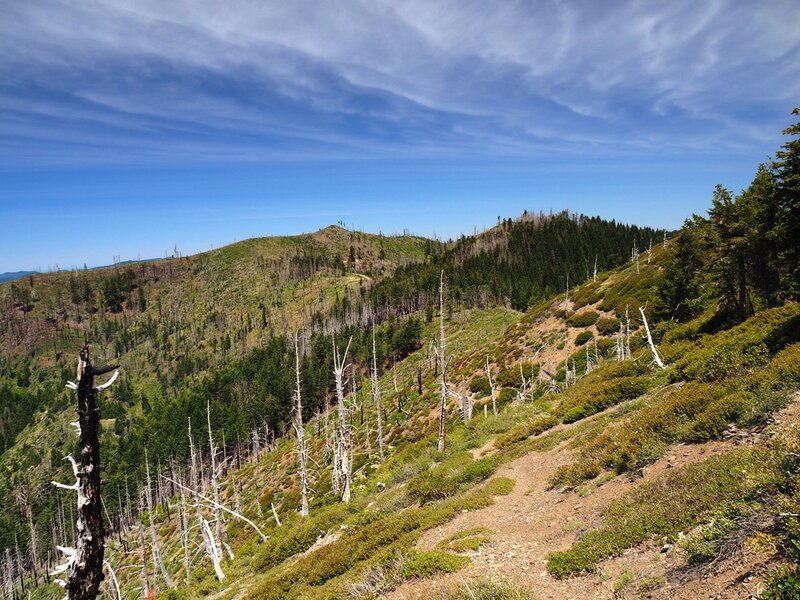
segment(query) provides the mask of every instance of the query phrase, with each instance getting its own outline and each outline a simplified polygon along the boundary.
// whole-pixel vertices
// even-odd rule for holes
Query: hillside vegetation
[[[70,497],[46,484],[70,479],[60,459],[73,448],[71,396],[62,389],[83,334],[102,339],[107,358],[118,356],[126,372],[120,384],[102,398],[107,517],[114,530],[107,553],[124,598],[140,597],[144,587],[165,598],[365,598],[390,597],[499,598],[636,596],[690,598],[711,590],[734,598],[739,575],[756,579],[767,598],[794,598],[798,592],[800,411],[796,394],[800,384],[800,271],[796,246],[800,148],[793,138],[738,196],[718,186],[707,217],[693,216],[675,236],[572,215],[528,216],[445,246],[417,238],[376,238],[331,227],[310,237],[250,241],[203,255],[116,271],[56,274],[6,285],[5,350],[0,393],[3,411],[2,540],[17,578],[10,595],[32,588],[32,597],[60,597],[60,590],[41,575],[54,561],[46,549],[72,542]],[[267,539],[236,517],[218,518],[224,545],[221,579],[200,547],[200,532],[185,529],[186,502],[173,482],[188,480],[190,420],[205,496],[220,475],[219,501],[256,524]],[[343,394],[353,473],[352,497],[343,503],[333,472],[338,448],[333,346],[341,351],[351,340]],[[290,428],[295,359],[292,332],[299,328],[301,390],[311,493],[309,516],[299,515],[301,489],[296,440]],[[440,451],[439,406],[445,379],[445,450]],[[212,475],[209,435],[225,468]],[[436,356],[443,330],[447,349],[444,378]],[[371,382],[372,324],[376,323],[376,383]],[[442,270],[448,285],[440,313],[437,287]],[[378,455],[377,420],[381,419],[385,460]],[[500,563],[486,560],[515,540]],[[145,488],[157,499],[148,511],[141,495]]]

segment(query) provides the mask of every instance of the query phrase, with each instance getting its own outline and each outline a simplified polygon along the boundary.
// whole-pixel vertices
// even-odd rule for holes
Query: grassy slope
[[[626,305],[631,308],[632,329],[639,329],[633,314],[651,298],[660,274],[660,248],[649,264],[628,265],[572,292],[569,303],[558,297],[524,314],[497,309],[455,315],[447,330],[451,358],[449,380],[479,382],[487,354],[496,378],[505,382],[500,413],[483,419],[481,405],[489,403],[485,393],[475,392],[476,418],[465,426],[452,409],[445,454],[435,452],[437,385],[428,348],[418,350],[381,379],[390,457],[379,467],[363,457],[366,428],[356,419],[357,471],[353,502],[347,507],[331,501],[320,424],[308,423],[310,453],[320,465],[315,475],[311,517],[304,523],[295,512],[298,485],[292,440],[282,440],[273,452],[225,478],[225,496],[232,502],[235,490],[245,513],[267,529],[272,539],[259,544],[241,524],[228,524],[237,558],[224,566],[230,578],[220,584],[200,558],[187,594],[191,597],[234,597],[243,592],[254,598],[339,598],[356,583],[390,587],[405,577],[439,572],[452,562],[440,557],[415,557],[414,542],[426,530],[462,511],[480,508],[512,484],[491,477],[498,465],[526,453],[549,449],[567,439],[576,459],[557,474],[553,485],[603,484],[608,473],[634,471],[655,460],[676,442],[696,443],[719,437],[730,421],[744,427],[763,422],[800,384],[797,336],[800,307],[794,305],[767,311],[736,328],[713,335],[699,333],[703,318],[685,325],[652,324],[660,348],[670,367],[665,371],[654,369],[638,335],[633,344],[633,360],[616,364],[608,335],[600,335],[596,325],[567,327],[575,315],[595,310],[606,318],[624,316]],[[656,535],[674,537],[720,510],[734,516],[741,507],[734,501],[758,492],[781,496],[780,473],[765,466],[787,460],[791,440],[782,447],[756,448],[671,472],[666,479],[641,488],[607,510],[606,523],[567,551],[551,555],[550,571],[554,576],[565,577],[592,570],[597,561]],[[565,392],[551,395],[544,384],[521,403],[506,404],[516,396],[515,371],[537,365],[555,370],[564,355],[564,331],[569,331],[566,349],[578,366],[586,351],[574,342],[587,329],[597,336],[601,364]],[[181,572],[174,517],[160,525],[171,572]],[[135,553],[124,557],[117,546],[111,550],[123,574],[123,586],[131,592],[137,584]],[[469,451],[494,438],[497,450],[490,459],[474,460]],[[277,529],[267,513],[272,502],[279,508],[285,525]],[[302,556],[321,534],[333,542]],[[423,364],[423,395],[416,394],[416,369]],[[753,471],[751,480],[729,476],[744,467]],[[421,574],[396,566],[424,563]],[[434,322],[426,326],[425,339],[435,338]],[[576,422],[568,428],[555,426],[568,420]]]

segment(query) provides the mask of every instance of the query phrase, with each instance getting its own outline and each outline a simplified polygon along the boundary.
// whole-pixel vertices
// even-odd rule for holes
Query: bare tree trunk
[[[295,408],[295,431],[297,436],[300,467],[301,487],[301,503],[300,514],[304,517],[309,515],[308,497],[307,451],[305,444],[302,409],[300,378],[300,361],[298,339],[298,334],[295,332],[295,352],[296,358],[295,373],[296,377]]]
[[[223,581],[225,577],[220,565],[221,560],[214,541],[213,535],[207,521],[203,516],[201,504],[196,501],[194,505],[196,510],[196,516],[203,540],[205,550],[212,562],[213,567],[218,580]],[[199,484],[198,477],[198,465],[191,432],[191,421],[189,418],[189,438],[191,469],[191,483],[192,493],[196,495]]]
[[[440,276],[439,302],[440,312],[440,332],[439,349],[440,383],[441,391],[438,442],[437,448],[439,452],[444,452],[445,448],[445,431],[446,415],[447,393],[446,370],[446,346],[444,322],[443,281],[444,271],[442,270]]]
[[[656,347],[652,339],[651,335],[643,307],[639,308],[642,317],[645,329],[647,341],[651,351],[653,358],[653,362],[660,368],[664,370],[665,366],[657,351]]]
[[[220,504],[219,477],[218,465],[216,460],[217,450],[213,439],[210,418],[210,400],[207,403],[207,421],[211,467],[211,482],[215,505],[213,510],[214,518],[214,542],[218,556],[222,556],[222,516],[219,508]]]
[[[351,495],[352,463],[350,459],[351,446],[350,433],[347,422],[348,412],[344,400],[344,391],[343,374],[346,367],[347,355],[352,338],[348,342],[343,357],[339,358],[338,351],[334,340],[333,346],[334,350],[334,371],[337,401],[337,407],[339,415],[338,448],[339,474],[341,479],[340,492],[342,501],[348,503]]]
[[[467,392],[466,379],[462,377],[461,387],[460,394],[462,413],[462,417],[465,424],[471,420],[472,416],[472,402],[470,397]]]
[[[66,589],[70,600],[94,600],[104,579],[103,568],[105,545],[105,532],[102,515],[100,450],[99,443],[100,410],[97,405],[96,394],[110,386],[116,380],[118,365],[96,368],[91,364],[88,344],[80,351],[76,382],[68,382],[67,387],[77,391],[78,403],[78,421],[74,424],[78,430],[81,466],[79,470],[75,461],[69,456],[76,480],[73,485],[68,486],[52,482],[58,487],[76,490],[78,514],[76,524],[77,535],[75,548],[63,548],[66,559],[53,574],[60,574],[71,568],[71,572],[67,581],[62,583]],[[94,376],[116,371],[105,384],[94,387]]]
[[[378,379],[376,342],[375,327],[373,323],[372,332],[373,359],[372,372],[372,396],[376,411],[377,425],[377,436],[379,459],[382,464],[384,460],[383,430],[382,421],[380,391]]]
[[[631,359],[631,353],[630,340],[631,334],[629,312],[628,307],[626,304],[625,323],[625,342],[624,353],[626,361]]]
[[[162,558],[155,525],[153,515],[155,504],[152,497],[151,482],[147,449],[145,449],[146,471],[146,482],[145,493],[148,515],[149,529],[151,540],[151,549],[155,566],[160,570],[163,579],[168,588],[174,587],[172,580],[165,566]]]
[[[497,416],[497,410],[495,392],[495,387],[491,375],[491,370],[489,364],[489,359],[488,354],[485,358],[485,366],[488,383],[490,390],[491,399],[493,414]]]
[[[143,593],[143,598],[148,599],[150,595],[151,585],[150,587],[149,571],[148,567],[146,546],[143,526],[142,526],[141,521],[138,526],[138,536],[142,559],[142,571]]]

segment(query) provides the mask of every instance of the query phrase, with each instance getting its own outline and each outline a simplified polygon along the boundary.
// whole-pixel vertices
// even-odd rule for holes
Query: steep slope
[[[334,502],[330,493],[329,430],[323,413],[307,423],[310,454],[315,459],[311,516],[305,521],[295,513],[298,499],[295,446],[289,437],[255,454],[242,451],[240,469],[232,469],[224,480],[222,497],[258,522],[271,538],[263,543],[254,538],[252,531],[233,520],[225,526],[236,559],[223,563],[228,577],[217,583],[201,554],[185,592],[191,598],[470,597],[470,590],[495,589],[495,597],[523,597],[523,588],[533,588],[539,598],[653,594],[653,597],[687,597],[704,589],[704,561],[715,559],[724,567],[714,581],[728,581],[724,597],[736,597],[745,586],[734,580],[739,572],[751,588],[764,578],[766,570],[781,557],[768,549],[777,547],[776,506],[790,500],[786,466],[795,456],[797,404],[777,416],[781,426],[763,429],[800,383],[797,369],[799,307],[792,304],[757,314],[742,325],[715,333],[700,333],[706,315],[684,325],[653,323],[656,341],[669,366],[665,372],[650,365],[649,353],[638,334],[630,339],[631,357],[617,361],[618,322],[629,309],[643,305],[656,294],[670,250],[657,249],[637,267],[634,262],[524,313],[504,309],[454,311],[445,329],[452,358],[448,378],[456,384],[464,378],[476,403],[475,418],[464,424],[455,401],[448,407],[447,448],[443,455],[435,451],[438,385],[433,359],[427,346],[413,352],[381,377],[389,459],[380,466],[375,457],[374,410],[365,389],[351,396],[357,475],[354,496],[349,506]],[[176,534],[177,499],[163,501],[170,511],[158,509],[160,537],[169,571],[182,578],[182,551]],[[124,596],[141,586],[141,558],[132,541],[112,543],[111,558],[118,565]],[[499,415],[493,415],[483,368],[488,355],[494,379],[499,387]],[[434,339],[436,323],[425,324],[422,339]],[[630,331],[642,333],[632,309]],[[270,515],[274,505],[283,523],[279,528]],[[504,583],[486,577],[499,571],[508,579]],[[591,332],[597,342],[580,343],[584,332]],[[367,436],[371,436],[372,456],[367,455]],[[732,439],[731,421],[741,428]]]

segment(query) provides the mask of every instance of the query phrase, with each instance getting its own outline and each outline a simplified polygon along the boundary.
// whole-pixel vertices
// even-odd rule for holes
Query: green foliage
[[[497,470],[499,463],[497,457],[487,457],[470,463],[465,469],[455,476],[454,480],[459,484],[472,484],[484,481],[490,477]]]
[[[652,482],[645,483],[628,493],[620,500],[612,503],[605,512],[603,527],[586,534],[568,550],[551,553],[548,557],[548,569],[553,576],[561,579],[580,573],[593,571],[598,561],[623,551],[653,536],[675,538],[679,532],[691,527],[709,516],[720,507],[750,498],[776,477],[766,451],[755,449],[737,449],[726,454],[712,457],[705,461],[669,471]]]
[[[589,310],[576,313],[569,317],[567,320],[568,325],[572,327],[588,327],[595,324],[600,317],[599,313],[593,310]]]
[[[676,363],[672,377],[675,381],[680,379],[709,382],[732,377],[741,377],[748,373],[764,367],[769,361],[771,353],[775,353],[790,343],[797,341],[800,337],[800,305],[790,304],[782,307],[763,311],[745,322],[729,330],[700,338]]]
[[[475,394],[482,396],[487,396],[490,394],[491,390],[487,376],[481,375],[475,375],[470,382],[469,387],[469,391]]]
[[[494,443],[497,448],[504,448],[526,439],[532,436],[538,435],[558,424],[558,419],[550,415],[535,417],[530,421],[517,426],[496,438]]]
[[[602,317],[597,320],[595,324],[600,335],[611,335],[616,333],[619,331],[620,321],[617,317]]]
[[[264,571],[305,550],[312,546],[319,536],[323,532],[343,522],[347,514],[347,507],[338,504],[320,509],[307,519],[300,521],[296,521],[289,526],[276,529],[271,536],[256,553],[251,564],[254,569]]]
[[[519,388],[522,384],[522,375],[527,379],[535,379],[538,375],[540,367],[539,363],[522,363],[504,369],[497,375],[495,383],[497,386],[509,388]]]
[[[603,468],[612,469],[618,472],[636,470],[656,460],[670,444],[679,441],[703,441],[719,434],[718,425],[720,417],[732,409],[745,410],[737,401],[729,402],[725,398],[733,392],[717,384],[687,384],[637,412],[628,420],[603,432],[581,448],[578,458],[573,464],[560,467],[552,479],[553,485],[573,486],[600,473]],[[742,401],[751,397],[746,395],[740,395]],[[714,405],[723,402],[719,409]]]
[[[721,541],[732,532],[737,529],[737,525],[730,515],[730,511],[721,511],[717,514],[714,514],[708,523],[704,525],[697,531],[680,542],[680,546],[685,554],[687,563],[691,565],[698,565],[706,563],[716,558],[719,554]]]
[[[534,600],[534,596],[528,591],[510,580],[489,578],[465,581],[452,585],[447,591],[444,600]]]
[[[701,307],[701,270],[703,266],[703,221],[698,217],[686,221],[676,239],[672,240],[669,256],[666,262],[664,276],[658,288],[656,306],[656,317],[660,319],[675,319],[681,322],[687,321],[697,314]]]
[[[567,392],[554,414],[566,423],[571,423],[601,411],[624,401],[633,399],[648,391],[648,382],[646,378],[638,377],[622,377],[577,387],[571,392]]]
[[[404,570],[404,575],[408,578],[430,578],[441,573],[452,573],[459,570],[469,563],[469,558],[438,549],[427,551],[417,551],[410,554],[407,560]]]
[[[591,331],[585,331],[580,333],[576,336],[575,343],[576,346],[581,346],[593,339],[594,335]]]
[[[447,476],[436,470],[432,470],[420,474],[410,481],[407,486],[407,491],[410,497],[416,501],[425,504],[453,496],[457,493],[459,486],[455,480]]]

